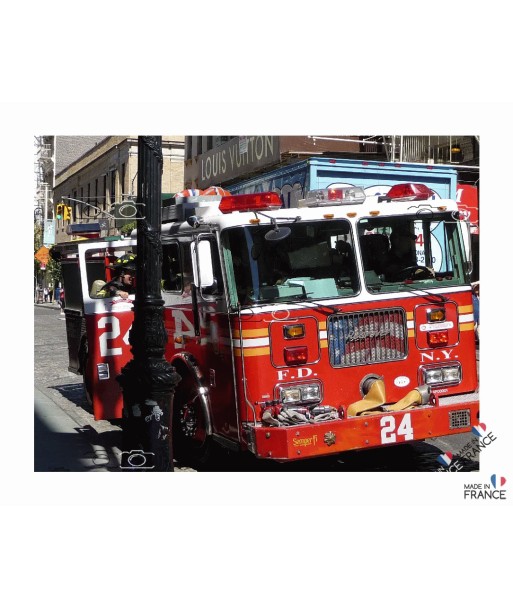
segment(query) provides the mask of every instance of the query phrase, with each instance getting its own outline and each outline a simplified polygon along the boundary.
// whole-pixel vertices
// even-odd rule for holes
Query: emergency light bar
[[[414,201],[427,200],[435,194],[429,187],[424,184],[418,183],[402,183],[392,186],[391,188],[385,196],[379,198],[378,201]]]
[[[224,196],[223,196],[219,205],[219,210],[224,214],[235,212],[243,212],[257,210],[273,210],[281,208],[282,202],[279,195],[274,192],[265,192],[261,193]]]
[[[308,192],[301,206],[312,207],[330,206],[348,204],[357,204],[365,202],[366,195],[361,187],[339,187],[337,188],[333,188],[314,190]]]

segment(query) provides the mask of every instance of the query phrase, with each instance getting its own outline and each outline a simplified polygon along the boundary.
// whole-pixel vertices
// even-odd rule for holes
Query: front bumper
[[[259,426],[252,426],[250,432],[252,436],[250,444],[257,457],[277,460],[293,460],[334,454],[352,450],[381,447],[434,438],[441,436],[470,432],[473,426],[478,425],[479,407],[479,400],[448,405],[424,406],[396,412],[384,412],[319,423],[277,427]]]

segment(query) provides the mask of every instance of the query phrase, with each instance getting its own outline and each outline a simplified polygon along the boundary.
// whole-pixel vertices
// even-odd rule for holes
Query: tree
[[[120,231],[122,235],[127,236],[131,234],[131,232],[137,228],[137,221],[127,223],[120,228]]]
[[[42,273],[46,273],[46,284],[56,286],[62,279],[61,266],[59,262],[50,257],[46,267],[45,271],[41,271],[41,264],[38,260],[34,258],[34,277],[36,277],[39,284],[43,283],[42,278]],[[34,254],[40,249],[43,244],[43,227],[41,223],[35,221],[34,226]]]

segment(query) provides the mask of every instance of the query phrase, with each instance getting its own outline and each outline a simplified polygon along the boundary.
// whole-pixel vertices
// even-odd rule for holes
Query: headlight
[[[279,388],[280,396],[280,401],[285,404],[313,403],[321,401],[321,386],[317,383],[311,383],[313,384],[308,384],[292,386],[283,386]]]
[[[301,393],[299,388],[287,388],[280,390],[280,400],[284,403],[292,403],[301,401]]]
[[[443,382],[449,383],[450,382],[455,382],[459,383],[461,380],[461,370],[457,365],[452,367],[448,367],[442,369]]]
[[[317,385],[307,385],[301,388],[301,397],[303,401],[320,401],[320,387]]]
[[[424,373],[424,379],[426,384],[432,384],[441,383],[442,381],[442,373],[441,369],[434,369],[430,370],[425,370]]]
[[[425,384],[430,385],[453,385],[461,382],[461,366],[457,363],[456,365],[430,368],[426,368],[422,370]]]

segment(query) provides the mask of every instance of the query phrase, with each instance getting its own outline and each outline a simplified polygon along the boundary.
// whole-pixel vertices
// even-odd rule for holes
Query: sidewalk
[[[60,312],[60,316],[63,321],[65,321],[65,315],[64,310],[62,310],[59,303],[57,302],[51,302],[53,303],[45,302],[41,303],[34,303],[34,306],[37,307],[52,310],[56,312]]]
[[[101,437],[101,443],[97,432],[88,425],[82,427],[78,424],[41,391],[34,387],[34,472],[74,471],[119,471],[120,451],[114,444],[115,438],[109,438],[110,442],[106,442],[106,437]],[[98,437],[98,443],[93,442]]]
[[[36,306],[48,308],[53,308],[58,309],[60,308],[60,304],[59,303],[54,301],[55,302],[44,302],[40,303],[34,302],[34,306]]]

